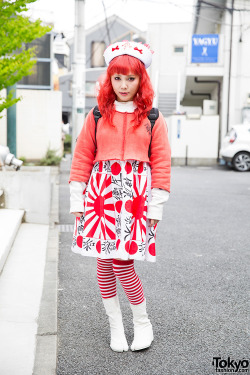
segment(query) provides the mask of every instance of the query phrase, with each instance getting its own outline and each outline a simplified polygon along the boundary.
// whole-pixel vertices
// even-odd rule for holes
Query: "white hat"
[[[150,46],[148,44],[144,44],[130,41],[121,41],[123,42],[119,42],[109,45],[105,51],[103,56],[104,56],[106,64],[109,65],[110,61],[114,58],[121,55],[129,55],[134,57],[137,58],[144,63],[146,69],[147,68],[149,67],[152,61],[152,55],[155,51],[150,50]]]

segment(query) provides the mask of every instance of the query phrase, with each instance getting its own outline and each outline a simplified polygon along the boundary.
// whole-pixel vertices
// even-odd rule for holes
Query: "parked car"
[[[234,125],[225,137],[222,144],[220,151],[220,157],[227,162],[230,162],[234,168],[238,171],[244,172],[250,170],[250,124],[237,124],[239,125]]]

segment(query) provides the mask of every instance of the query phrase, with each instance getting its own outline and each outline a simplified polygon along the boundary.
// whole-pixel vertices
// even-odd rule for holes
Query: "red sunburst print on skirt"
[[[138,168],[138,173],[142,173],[143,171],[143,162],[140,162]]]
[[[125,249],[129,254],[134,255],[138,250],[138,245],[135,243],[137,242],[131,241],[132,242],[128,241],[125,244]]]
[[[102,172],[103,170],[103,163],[101,160],[99,163],[99,172]]]
[[[120,243],[121,242],[119,238],[116,243],[116,248],[118,251]]]
[[[118,213],[120,213],[121,212],[122,202],[121,200],[117,201],[115,204],[115,208]]]
[[[75,230],[75,231],[74,235],[77,236],[77,229],[80,219],[80,217],[76,217]]]
[[[125,208],[127,212],[132,213],[132,207],[133,203],[132,200],[128,200],[125,204]]]
[[[132,170],[132,166],[130,162],[127,161],[125,167],[126,173],[129,174],[130,174]]]
[[[140,240],[145,241],[146,239],[146,214],[147,210],[146,201],[146,189],[147,183],[146,179],[143,179],[141,175],[135,176],[134,174],[133,183],[134,191],[134,195],[132,205],[132,217],[133,219],[131,227],[131,239],[136,241]]]
[[[101,253],[101,241],[98,241],[96,244],[96,249],[99,254]]]
[[[83,238],[82,236],[78,236],[77,239],[77,246],[81,248],[82,248]]]
[[[115,162],[111,167],[111,171],[113,175],[118,175],[121,171],[121,167],[119,163]]]
[[[151,245],[150,243],[148,250],[150,254],[150,255],[155,256],[156,255],[155,244],[156,243],[152,243]]]
[[[108,177],[103,174],[97,173],[91,176],[91,180],[89,186],[88,196],[86,200],[85,218],[84,231],[84,236],[88,237],[92,237],[102,239],[116,239],[115,226],[115,208],[112,197],[111,182],[111,176]]]

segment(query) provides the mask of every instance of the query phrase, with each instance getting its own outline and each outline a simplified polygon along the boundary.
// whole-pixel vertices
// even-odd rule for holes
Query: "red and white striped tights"
[[[110,298],[116,296],[116,277],[118,278],[129,300],[132,305],[136,305],[142,303],[144,300],[144,296],[142,284],[138,276],[135,272],[134,265],[134,260],[128,260],[126,261],[114,259],[103,259],[97,258],[97,278],[99,287],[101,292],[102,298]]]

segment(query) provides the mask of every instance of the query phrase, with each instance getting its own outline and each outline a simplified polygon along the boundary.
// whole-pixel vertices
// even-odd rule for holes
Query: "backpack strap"
[[[151,148],[152,134],[153,128],[157,119],[159,118],[159,112],[158,108],[152,108],[150,111],[150,112],[148,116],[149,121],[150,119],[151,127],[151,137],[148,153],[149,159],[151,155]]]
[[[102,116],[99,110],[98,106],[95,106],[93,112],[95,123],[95,143],[96,141],[96,137],[97,125],[98,121]]]

